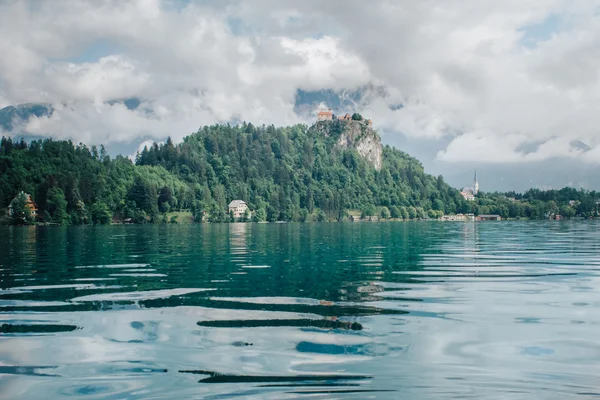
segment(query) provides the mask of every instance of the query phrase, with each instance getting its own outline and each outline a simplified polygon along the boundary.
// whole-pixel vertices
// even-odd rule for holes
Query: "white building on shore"
[[[229,204],[228,209],[229,213],[232,213],[234,218],[238,219],[244,216],[248,208],[247,204],[242,200],[234,200]]]
[[[479,191],[479,183],[478,183],[476,171],[475,172],[474,177],[473,186],[472,188],[466,187],[461,191],[461,194],[465,200],[470,201],[475,201],[477,195]]]

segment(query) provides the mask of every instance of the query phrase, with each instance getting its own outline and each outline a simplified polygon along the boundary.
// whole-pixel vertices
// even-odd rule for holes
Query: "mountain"
[[[226,200],[245,199],[253,209],[264,209],[269,220],[299,220],[305,212],[312,213],[319,208],[330,218],[340,218],[349,209],[362,210],[373,207],[385,207],[397,214],[409,208],[423,216],[427,210],[454,212],[465,207],[464,201],[457,190],[449,187],[441,177],[433,177],[424,173],[422,166],[417,160],[400,151],[381,144],[380,138],[365,121],[333,121],[319,122],[307,129],[305,125],[277,128],[270,126],[256,127],[250,123],[237,126],[219,125],[204,128],[186,138],[181,145],[155,145],[143,150],[137,158],[137,165],[162,166],[192,184],[224,192]]]
[[[227,206],[230,201],[240,199],[249,204],[256,220],[283,221],[333,220],[347,218],[348,210],[357,210],[363,214],[413,218],[438,215],[445,212],[468,211],[468,206],[457,190],[450,187],[440,178],[426,174],[417,160],[398,150],[381,144],[379,136],[370,127],[368,121],[340,121],[317,122],[313,127],[298,125],[288,127],[258,126],[246,123],[237,126],[223,125],[205,126],[176,145],[170,140],[163,144],[154,144],[139,153],[135,164],[121,156],[111,159],[104,150],[63,141],[13,142],[7,137],[0,144],[0,207],[5,207],[21,190],[31,194],[40,209],[39,213],[48,220],[75,224],[91,222],[99,223],[130,218],[137,222],[160,221],[159,216],[170,210],[188,210],[199,219],[206,213],[213,222],[228,220]]]
[[[548,191],[530,190],[523,194],[480,193],[474,201],[465,201],[457,190],[446,184],[441,176],[435,177],[425,173],[420,162],[398,149],[381,145],[379,137],[369,123],[358,119],[320,121],[310,127],[299,125],[287,127],[261,126],[245,123],[237,126],[223,125],[205,126],[176,146],[171,140],[144,148],[137,156],[135,164],[122,155],[112,159],[102,147],[75,145],[69,141],[39,140],[14,142],[7,136],[0,141],[0,208],[5,208],[22,191],[30,195],[37,205],[40,220],[63,224],[106,223],[131,219],[138,223],[167,221],[167,212],[186,211],[190,219],[215,222],[230,221],[226,208],[232,200],[244,200],[253,212],[252,219],[258,221],[302,221],[349,220],[349,214],[410,219],[440,216],[444,213],[498,214],[503,217],[542,219],[556,215],[589,217],[597,215],[600,193],[569,188]]]
[[[52,104],[36,103],[26,103],[13,106],[8,106],[0,109],[0,131],[4,131],[10,133],[21,133],[19,128],[35,117],[48,117],[52,115],[54,111]],[[135,110],[140,106],[141,100],[134,97],[132,98],[118,99],[107,101],[107,104],[113,105],[119,103],[123,104],[130,110]]]
[[[51,105],[47,104],[31,103],[23,104],[15,106],[10,106],[0,109],[0,129],[8,132],[12,132],[18,129],[19,125],[25,124],[33,117],[38,117],[49,116],[53,113],[53,109]]]

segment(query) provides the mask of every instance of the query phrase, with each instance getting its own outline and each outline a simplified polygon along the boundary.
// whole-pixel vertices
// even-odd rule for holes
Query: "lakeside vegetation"
[[[382,168],[378,171],[353,148],[341,149],[335,146],[335,136],[319,135],[304,125],[277,128],[244,123],[238,126],[222,125],[205,126],[176,145],[169,139],[165,144],[154,144],[140,152],[134,162],[123,156],[109,157],[104,148],[48,139],[28,142],[2,138],[0,145],[0,209],[6,210],[21,191],[30,194],[37,205],[38,221],[56,224],[100,224],[129,221],[133,223],[214,222],[230,222],[227,204],[234,199],[243,199],[252,211],[252,221],[312,221],[347,220],[358,212],[364,216],[400,219],[435,218],[452,213],[498,214],[505,218],[542,219],[554,214],[589,217],[597,214],[598,193],[569,188],[548,191],[530,190],[523,194],[480,193],[475,201],[467,201],[440,176],[435,177],[425,173],[420,161],[390,146],[383,146]],[[32,220],[24,210],[4,220],[8,223],[26,223]]]

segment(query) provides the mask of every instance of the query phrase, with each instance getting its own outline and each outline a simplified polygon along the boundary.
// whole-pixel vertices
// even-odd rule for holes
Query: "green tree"
[[[409,219],[413,219],[417,218],[417,211],[414,206],[409,206],[407,210]]]
[[[247,222],[251,220],[251,214],[248,208],[244,211],[244,215],[241,217],[241,221],[243,222]]]
[[[217,184],[213,189],[212,197],[216,203],[216,205],[222,209],[222,210],[226,210],[227,208],[226,193],[224,185],[220,184]]]
[[[552,200],[550,201],[548,201],[546,206],[547,210],[548,213],[551,214],[555,215],[558,214],[560,209],[556,201]]]
[[[443,212],[445,210],[445,206],[444,202],[440,199],[435,199],[433,202],[433,208],[434,210],[438,210]]]
[[[403,219],[408,219],[410,218],[410,214],[407,207],[403,206],[401,206],[400,209],[400,214]],[[416,210],[415,213],[416,215]]]
[[[136,176],[129,191],[129,199],[135,202],[137,208],[141,209],[151,216],[154,216],[158,214],[157,198],[158,198],[156,187],[154,184],[140,176]]]
[[[69,215],[67,212],[67,208],[68,204],[63,192],[60,188],[54,187],[49,190],[47,194],[46,207],[50,215],[53,222],[63,225],[68,224],[69,220]]]
[[[27,205],[28,198],[22,191],[14,198],[10,205],[11,213],[11,220],[14,225],[20,225],[29,224],[33,222],[33,218],[29,208]]]
[[[567,218],[572,218],[576,215],[576,211],[570,206],[565,204],[560,207],[560,215]]]
[[[219,207],[219,205],[215,202],[213,202],[210,208],[209,215],[209,222],[227,222],[229,218],[229,217],[223,208]]]
[[[310,214],[311,213],[312,213],[314,209],[314,202],[313,193],[310,187],[307,189],[306,200],[306,208]]]
[[[194,221],[199,223],[203,222],[204,213],[205,209],[204,202],[200,200],[195,200],[191,203],[191,206],[190,210],[192,214]]]
[[[375,206],[371,204],[367,204],[363,209],[361,214],[361,218],[370,217],[370,216],[374,216],[377,214]]]
[[[158,196],[158,210],[163,213],[169,212],[174,202],[173,194],[171,188],[167,186],[163,186],[160,190]]]
[[[352,116],[352,120],[359,121],[361,121],[363,119],[362,115],[358,113],[354,113]]]
[[[380,212],[380,217],[383,219],[389,219],[391,215],[390,212],[390,211],[386,206],[382,206]]]
[[[310,214],[307,209],[304,209],[304,208],[300,210],[300,222],[309,222],[310,220]]]
[[[315,213],[315,221],[318,222],[325,222],[327,221],[327,217],[324,211],[320,209],[317,209]]]
[[[110,224],[111,222],[112,216],[111,212],[109,208],[105,203],[101,202],[97,202],[92,206],[91,210],[92,222],[95,224]]]
[[[486,215],[491,213],[490,207],[487,205],[479,205],[477,208],[477,215]],[[542,216],[544,212],[542,207],[541,214]]]
[[[77,200],[75,205],[72,210],[70,214],[70,223],[74,225],[85,224],[89,224],[89,216],[85,204],[82,200]]]
[[[261,222],[266,220],[266,213],[265,209],[261,207],[261,208],[256,209],[256,210],[253,214],[252,218],[253,222]]]

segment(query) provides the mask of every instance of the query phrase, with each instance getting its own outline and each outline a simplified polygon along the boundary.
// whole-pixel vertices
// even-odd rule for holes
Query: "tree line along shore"
[[[293,222],[392,219],[397,220],[437,218],[453,214],[496,214],[505,219],[545,219],[557,216],[564,218],[589,218],[598,216],[599,192],[569,188],[544,191],[532,189],[524,193],[478,193],[474,200],[465,200],[458,189],[450,187],[442,177],[426,174],[420,161],[397,149],[381,145],[379,165],[364,155],[364,145],[339,146],[348,125],[333,120],[315,130],[303,124],[288,127],[256,126],[250,123],[205,126],[175,145],[169,138],[165,143],[155,143],[139,152],[134,161],[122,156],[110,157],[104,148],[53,139],[27,141],[3,137],[0,142],[0,208],[4,225],[35,223],[66,225],[123,223],[186,223],[248,221]],[[247,204],[248,212],[236,215],[228,206],[237,199]],[[359,140],[364,140],[364,127]]]

